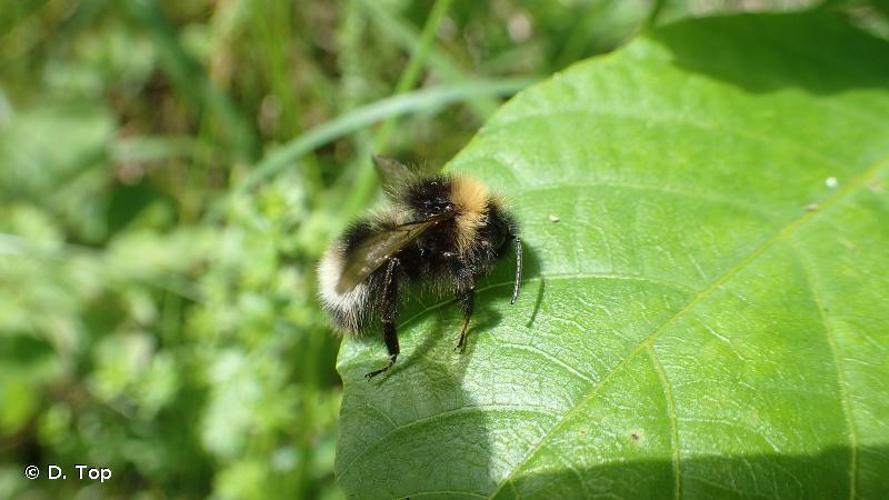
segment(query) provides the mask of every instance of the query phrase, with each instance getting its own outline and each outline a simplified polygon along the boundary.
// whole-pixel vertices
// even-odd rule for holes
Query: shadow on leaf
[[[661,460],[631,460],[582,468],[562,466],[549,471],[521,473],[501,485],[493,497],[499,499],[522,498],[674,498],[678,496],[684,498],[847,498],[882,498],[889,487],[889,475],[884,471],[860,468],[855,471],[856,484],[853,488],[850,482],[851,449],[847,447],[831,447],[819,453],[778,455],[774,454],[699,457],[683,458],[679,465],[679,488],[676,487],[674,464],[668,457]],[[889,455],[889,448],[881,447],[872,448],[862,447],[858,454]],[[478,496],[491,497],[492,491],[474,491]],[[571,461],[594,461],[596,457],[578,457]]]
[[[690,71],[705,74],[742,87],[751,92],[773,92],[794,86],[815,94],[833,94],[853,89],[872,88],[885,89],[889,84],[889,44],[854,27],[841,16],[826,9],[803,13],[735,15],[682,21],[661,28],[649,34],[649,38],[663,44],[669,49],[676,64]],[[814,61],[805,47],[819,47],[818,60]]]

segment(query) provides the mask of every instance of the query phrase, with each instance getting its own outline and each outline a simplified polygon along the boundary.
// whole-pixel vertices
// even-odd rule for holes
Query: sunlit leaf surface
[[[447,298],[410,300],[401,314],[403,356],[389,376],[367,383],[361,375],[383,363],[386,351],[379,339],[345,341],[338,362],[345,385],[337,468],[340,483],[349,496],[368,498],[541,498],[762,497],[877,498],[889,491],[889,47],[826,13],[724,17],[682,22],[646,35],[614,54],[584,62],[519,95],[503,108],[447,168],[475,173],[508,196],[521,221],[529,256],[521,299],[509,306],[511,261],[507,258],[480,288],[469,350],[461,355],[453,351],[460,324],[458,308]]]

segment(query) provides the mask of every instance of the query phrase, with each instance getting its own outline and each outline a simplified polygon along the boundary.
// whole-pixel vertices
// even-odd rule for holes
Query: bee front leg
[[[385,372],[393,366],[400,352],[396,322],[398,309],[398,300],[397,291],[398,287],[397,278],[397,267],[400,263],[399,258],[391,258],[388,264],[384,281],[384,288],[380,303],[381,315],[381,320],[383,328],[383,338],[385,342],[389,356],[389,360],[385,366],[381,368],[368,373],[364,376],[369,380],[378,375]]]

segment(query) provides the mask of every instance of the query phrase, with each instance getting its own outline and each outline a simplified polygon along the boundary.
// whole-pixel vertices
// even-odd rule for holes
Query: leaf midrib
[[[654,345],[654,341],[662,334],[665,329],[694,308],[701,302],[766,252],[775,243],[793,235],[799,227],[826,212],[840,201],[859,189],[889,162],[889,156],[879,160],[865,170],[844,187],[840,189],[831,197],[826,199],[818,210],[805,213],[787,223],[745,257],[740,260],[701,291],[685,306],[664,321],[650,334],[637,344],[636,348],[632,351],[604,375],[599,384],[593,387],[591,391],[563,415],[561,419],[554,425],[498,485],[488,498],[492,500],[513,477],[542,447],[578,410],[590,401],[607,385],[610,380],[641,352]],[[677,450],[672,450],[674,462],[679,460]],[[679,463],[673,463],[674,471],[680,471]],[[834,362],[834,368],[839,371],[839,365]],[[669,389],[663,386],[664,392]]]

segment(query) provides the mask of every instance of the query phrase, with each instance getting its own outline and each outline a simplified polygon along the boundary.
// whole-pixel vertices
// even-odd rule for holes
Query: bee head
[[[441,176],[435,176],[423,180],[409,187],[406,194],[406,202],[416,213],[422,217],[430,217],[444,213],[454,211],[456,208],[451,199],[451,182],[448,178]]]

